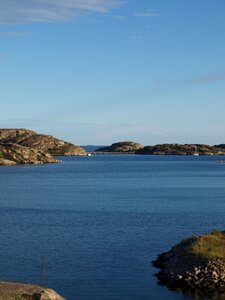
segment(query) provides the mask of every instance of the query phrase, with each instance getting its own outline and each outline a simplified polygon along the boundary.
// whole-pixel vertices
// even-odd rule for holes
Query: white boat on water
[[[195,147],[195,151],[193,155],[195,156],[199,156],[199,153],[197,149],[197,146],[193,146]]]

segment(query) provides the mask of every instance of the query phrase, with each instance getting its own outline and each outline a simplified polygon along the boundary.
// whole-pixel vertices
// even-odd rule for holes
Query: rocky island
[[[0,300],[66,300],[58,294],[54,290],[36,285],[8,282],[0,282]]]
[[[141,144],[130,141],[123,141],[125,142],[121,142],[113,143],[111,146],[99,148],[95,150],[95,152],[106,153],[111,153],[128,154],[135,154],[137,150],[142,149],[144,146]]]
[[[214,293],[225,293],[225,231],[215,231],[213,232],[199,236],[193,236],[182,241],[167,252],[160,254],[156,260],[152,262],[154,266],[160,269],[160,272],[156,274],[157,278],[164,284],[173,289],[186,289],[201,293],[213,294]]]
[[[56,159],[52,156],[70,156],[87,155],[86,151],[80,147],[56,138],[50,135],[39,134],[33,131],[25,129],[0,129],[0,165],[30,164],[56,163],[60,161]]]
[[[71,143],[65,142],[67,141],[60,140],[50,135],[40,134],[30,130],[24,129],[0,129],[0,144],[7,144],[12,143],[38,150],[42,151],[47,152],[52,155],[67,156],[86,155],[86,151],[82,148]]]
[[[160,144],[152,146],[147,146],[137,151],[136,154],[160,155],[194,155],[196,152],[200,155],[224,155],[225,153],[225,148],[224,148],[217,146],[213,146],[202,144]]]
[[[203,144],[159,144],[152,146],[144,146],[141,144],[129,141],[124,141],[126,142],[121,142],[115,143],[108,147],[99,148],[94,152],[99,153],[103,153],[108,154],[106,153],[117,154],[129,154],[152,155],[193,155],[197,153],[199,155],[225,155],[225,148],[224,144],[212,146]]]

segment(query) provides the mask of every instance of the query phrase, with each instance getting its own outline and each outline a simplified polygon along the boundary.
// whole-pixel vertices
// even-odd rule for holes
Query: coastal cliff
[[[152,262],[154,266],[160,269],[160,272],[156,274],[156,275],[160,281],[169,287],[175,289],[180,288],[203,292],[212,293],[216,292],[223,293],[225,292],[225,231],[215,231],[213,232],[199,236],[193,236],[182,241],[167,252],[160,254],[156,260]]]
[[[10,282],[0,282],[0,300],[66,300],[58,294],[54,290],[36,285],[27,284]]]

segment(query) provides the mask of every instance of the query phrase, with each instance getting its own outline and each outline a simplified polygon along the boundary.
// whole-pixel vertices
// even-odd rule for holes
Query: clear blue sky
[[[0,0],[0,127],[20,127],[33,129],[39,132],[51,134],[78,144],[108,144],[123,140],[132,140],[149,145],[168,142],[189,143],[205,143],[210,144],[225,143],[225,0],[63,0]]]

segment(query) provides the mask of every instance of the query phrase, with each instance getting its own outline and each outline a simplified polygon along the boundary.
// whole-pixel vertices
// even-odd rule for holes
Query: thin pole
[[[44,272],[44,256],[42,256],[41,272],[41,276],[40,281],[41,286],[43,286]]]

